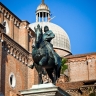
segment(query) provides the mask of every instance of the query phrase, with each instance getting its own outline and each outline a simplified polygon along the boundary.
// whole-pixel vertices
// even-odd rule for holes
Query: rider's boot
[[[41,66],[45,64],[47,60],[47,55],[45,56],[39,61],[39,65],[41,65]]]
[[[44,64],[40,61],[39,64],[41,66]]]
[[[55,65],[58,65],[58,61],[55,53],[52,49],[52,53],[55,61]]]
[[[55,65],[58,65],[58,61],[56,55],[54,53]]]
[[[55,60],[55,65],[58,65],[58,61],[55,53],[51,44],[49,43],[48,42],[47,47],[49,50],[50,53],[51,51]]]

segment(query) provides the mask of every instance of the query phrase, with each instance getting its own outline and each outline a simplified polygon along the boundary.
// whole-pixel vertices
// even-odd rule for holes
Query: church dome
[[[66,51],[71,52],[70,45],[70,41],[68,36],[66,32],[64,31],[66,30],[64,30],[59,26],[50,22],[36,22],[29,25],[29,26],[33,31],[35,26],[36,28],[39,23],[42,28],[42,31],[43,29],[44,30],[44,26],[48,26],[49,27],[49,31],[50,30],[55,34],[55,38],[53,39],[51,43],[52,43],[54,48],[57,48],[62,49]],[[44,31],[43,31],[43,32],[44,32]]]

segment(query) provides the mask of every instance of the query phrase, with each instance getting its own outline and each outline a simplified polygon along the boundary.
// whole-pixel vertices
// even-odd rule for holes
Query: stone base
[[[45,84],[33,85],[31,89],[27,90],[20,91],[21,95],[26,96],[71,96],[63,90],[56,86],[51,83],[47,83],[49,84]]]

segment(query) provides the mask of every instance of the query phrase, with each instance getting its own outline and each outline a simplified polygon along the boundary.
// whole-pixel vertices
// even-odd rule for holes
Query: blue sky
[[[45,0],[45,4],[47,4],[52,14],[52,18],[53,16],[57,16],[50,22],[52,22],[62,27],[67,33],[70,39],[71,45],[71,52],[74,54],[83,54],[87,53],[96,52],[96,0]],[[26,20],[30,22],[31,23],[35,22],[35,12],[37,7],[41,2],[41,0],[1,0],[2,3],[11,11],[22,20]]]

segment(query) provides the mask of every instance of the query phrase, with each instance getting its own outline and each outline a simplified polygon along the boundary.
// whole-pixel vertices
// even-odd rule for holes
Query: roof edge
[[[93,52],[91,53],[80,54],[74,55],[66,56],[67,59],[76,58],[80,57],[84,57],[88,55],[96,55],[96,52]]]

